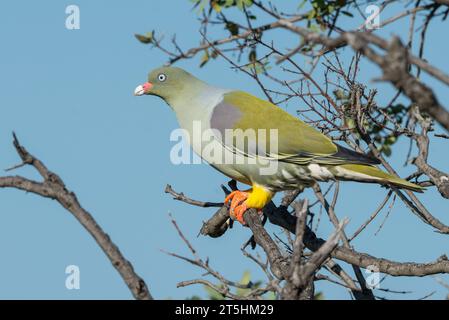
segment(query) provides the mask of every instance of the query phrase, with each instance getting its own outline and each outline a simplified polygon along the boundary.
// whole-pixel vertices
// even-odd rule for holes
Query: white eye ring
[[[158,75],[158,79],[160,82],[164,82],[166,80],[167,76],[164,74],[162,73]]]

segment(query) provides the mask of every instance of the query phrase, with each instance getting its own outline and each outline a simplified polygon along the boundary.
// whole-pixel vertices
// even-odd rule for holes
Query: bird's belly
[[[274,171],[272,172],[265,172],[261,171],[261,167],[257,165],[245,164],[219,165],[214,165],[214,167],[228,176],[241,182],[248,184],[252,184],[256,183],[265,186],[274,192],[310,186],[315,181],[324,181],[335,180],[334,170],[325,166],[320,166],[316,164],[302,165],[293,164],[280,162],[276,162],[276,165],[273,165]]]
[[[247,171],[244,165],[239,165],[246,163],[247,159],[241,155],[237,155],[225,147],[217,140],[212,140],[208,141],[207,139],[201,143],[193,144],[191,145],[194,152],[199,156],[207,163],[222,173],[231,178],[246,184],[251,185],[251,181],[247,175],[246,176]]]
[[[275,174],[271,175],[257,177],[261,184],[268,186],[275,191],[278,191],[292,189],[296,189],[300,187],[309,186],[315,181],[327,181],[336,179],[332,171],[332,169],[325,166],[321,166],[317,164],[300,165],[288,163],[278,162],[278,168]]]
[[[237,154],[226,148],[218,140],[206,140],[200,143],[192,144],[192,148],[195,153],[199,155],[202,159],[213,167],[227,176],[240,182],[250,185],[254,183],[268,187],[273,191],[278,191],[292,189],[310,185],[314,181],[326,181],[335,179],[332,168],[316,164],[300,165],[278,161],[268,160],[264,158],[254,157],[250,158],[241,154]]]

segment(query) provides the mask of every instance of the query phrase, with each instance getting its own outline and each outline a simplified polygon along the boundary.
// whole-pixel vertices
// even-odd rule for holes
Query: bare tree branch
[[[433,262],[426,263],[404,262],[403,263],[376,257],[340,246],[337,246],[330,255],[339,260],[364,268],[371,266],[377,266],[380,272],[395,276],[423,276],[441,273],[449,273],[449,262],[446,256],[443,255]],[[283,208],[277,208],[271,201],[264,210],[270,222],[288,230],[294,234],[296,226],[296,217],[292,216]],[[325,242],[325,240],[318,238],[310,228],[306,225],[304,236],[304,244],[309,250],[314,251],[318,250]],[[213,224],[215,221],[213,217],[204,223],[208,225],[208,230],[213,231],[221,226]]]
[[[419,152],[418,156],[414,159],[413,163],[421,170],[421,172],[426,174],[438,189],[440,193],[444,198],[449,199],[449,175],[435,168],[428,164],[429,141],[428,134],[427,134],[430,129],[431,125],[430,121],[423,118],[421,114],[416,110],[414,110],[414,116],[418,121],[422,129],[421,134],[417,135],[413,135],[413,138],[416,142]]]
[[[18,176],[12,176],[0,177],[0,188],[13,188],[36,194],[46,198],[55,200],[75,217],[80,223],[91,235],[109,259],[116,270],[117,270],[135,298],[144,300],[153,299],[144,281],[135,272],[132,265],[123,255],[118,248],[98,224],[90,213],[82,207],[74,193],[68,190],[60,177],[56,174],[52,172],[38,159],[29,153],[19,142],[14,133],[14,146],[22,161],[22,165],[28,165],[32,166],[37,170],[44,180],[43,182],[34,181]]]

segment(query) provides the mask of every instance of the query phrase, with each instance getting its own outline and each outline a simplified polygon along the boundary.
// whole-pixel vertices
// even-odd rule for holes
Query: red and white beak
[[[134,91],[134,95],[137,96],[141,96],[148,93],[152,87],[153,85],[149,82],[147,82],[143,84],[138,86]]]

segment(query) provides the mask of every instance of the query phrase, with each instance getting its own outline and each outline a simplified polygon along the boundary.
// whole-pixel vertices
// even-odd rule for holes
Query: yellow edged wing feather
[[[266,138],[266,143],[269,156],[277,159],[280,161],[293,163],[301,165],[307,164],[312,162],[320,164],[337,165],[347,163],[372,164],[377,164],[378,161],[367,156],[342,147],[332,142],[332,140],[323,134],[287,112],[267,101],[258,98],[242,91],[232,91],[225,94],[219,107],[223,109],[221,118],[228,117],[225,121],[227,128],[242,130],[241,134],[248,129],[265,129],[267,133]],[[268,132],[273,129],[277,131],[277,152],[273,154],[271,137]],[[231,114],[235,114],[237,109],[238,116],[230,117]]]
[[[327,137],[312,127],[278,107],[267,101],[258,98],[242,91],[234,91],[224,95],[223,102],[239,109],[242,115],[240,119],[234,123],[233,129],[240,129],[244,130],[249,129],[266,129],[267,131],[273,129],[278,130],[278,151],[279,155],[288,156],[294,156],[300,153],[308,154],[316,156],[327,156],[337,153],[337,146]]]

